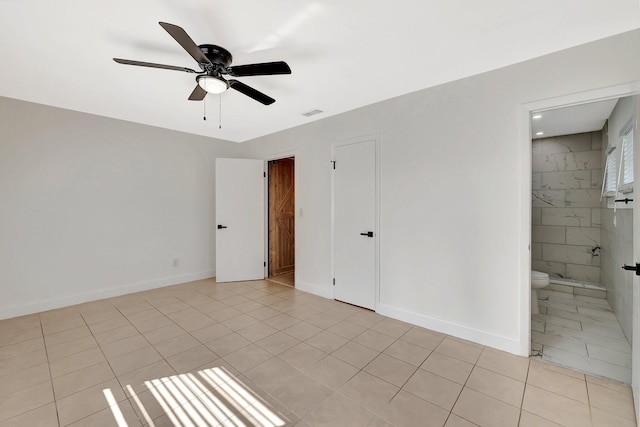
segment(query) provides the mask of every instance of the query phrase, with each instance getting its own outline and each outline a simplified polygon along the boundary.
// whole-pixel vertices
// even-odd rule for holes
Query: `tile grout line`
[[[379,352],[378,356],[368,363],[357,372],[352,378],[354,377],[361,372],[363,372],[391,385],[398,388],[398,389],[394,394],[389,400],[389,401],[385,403],[385,406],[389,404],[400,392],[404,386],[417,371],[417,370],[421,368],[418,366],[416,370],[416,371],[414,371],[410,377],[406,379],[402,386],[399,387],[394,384],[393,384],[386,380],[366,371],[364,371],[364,368],[369,365],[369,364],[383,353],[384,352]],[[373,414],[378,418],[380,418],[390,423],[390,421],[389,421],[381,415],[377,414]],[[395,343],[396,341],[400,340],[400,338],[408,333],[412,328],[410,328],[409,331],[407,331],[404,333],[393,342]],[[391,344],[385,348],[385,350],[393,344],[393,343]],[[363,333],[371,329],[371,328],[366,329],[368,330],[363,331]],[[429,356],[428,356],[424,359],[426,360]],[[362,334],[356,336],[356,337],[361,335]],[[351,342],[352,340],[348,341]]]
[[[531,368],[531,366],[532,360],[530,356],[528,359],[527,369],[527,373],[525,377],[525,379],[523,393],[520,405],[520,408],[518,420],[518,426],[520,425],[522,418],[522,413],[524,410],[524,401],[527,390]]]
[[[483,346],[483,348],[480,354],[474,363],[472,368],[463,385],[456,399],[451,407],[451,411],[450,409],[449,414],[447,417],[447,420],[445,420],[445,424],[453,413],[453,409],[454,409],[462,393],[466,387],[468,381],[476,366],[478,361],[486,349],[486,346]],[[460,417],[473,424],[476,424],[471,421],[472,420],[467,420],[467,419],[459,415],[455,414],[455,415]],[[491,397],[483,393],[480,393],[486,396]],[[435,353],[435,348],[434,351]],[[455,359],[458,360],[460,359]]]
[[[55,389],[53,385],[53,379],[51,370],[51,366],[48,353],[45,336],[44,329],[42,322],[41,316],[39,316],[39,322],[41,329],[42,336],[47,363],[51,385],[51,389],[54,401],[54,406],[56,410],[56,415],[58,426],[61,426],[60,418],[56,396]]]
[[[79,310],[78,312],[81,317],[85,323],[98,347],[106,362],[113,375],[113,378],[117,381],[121,388],[125,396],[125,400],[129,403],[129,399],[112,366],[108,358],[104,352],[101,345],[97,340],[86,319],[84,314]],[[74,423],[83,419],[85,419],[96,414],[96,413],[100,412],[105,409],[100,410],[80,419],[74,421]],[[129,320],[115,305],[112,305],[121,315],[125,317],[131,326],[133,326]],[[140,421],[137,411],[134,411],[136,418]],[[96,385],[83,389],[83,391],[95,386]],[[115,403],[119,406],[119,402]],[[107,405],[107,409],[111,408]],[[90,366],[95,366],[94,364]],[[97,364],[101,362],[95,363]]]
[[[587,401],[589,409],[589,415],[592,426],[593,424],[593,414],[591,402],[591,397],[587,379],[585,374],[584,376],[586,392],[587,394]]]

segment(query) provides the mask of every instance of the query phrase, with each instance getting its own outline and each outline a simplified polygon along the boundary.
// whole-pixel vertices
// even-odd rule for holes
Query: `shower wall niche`
[[[548,273],[551,276],[590,282],[600,283],[600,241],[601,211],[600,197],[602,182],[602,131],[568,135],[532,140],[532,269]]]

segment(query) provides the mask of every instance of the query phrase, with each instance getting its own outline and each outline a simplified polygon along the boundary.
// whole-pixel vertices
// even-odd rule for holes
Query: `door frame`
[[[632,295],[633,303],[632,332],[632,381],[633,399],[636,418],[636,422],[640,419],[639,415],[640,411],[640,367],[638,362],[640,362],[640,345],[638,338],[640,335],[640,317],[636,308],[640,306],[640,278],[637,274],[633,276],[632,282],[633,290]],[[638,133],[638,123],[640,120],[640,101],[636,98],[633,103],[635,124],[634,131],[634,139],[633,143],[634,157],[633,161],[634,165],[634,176],[640,176],[640,139],[635,137],[635,133]],[[634,210],[632,217],[632,246],[633,262],[638,262],[640,255],[640,210]],[[634,96],[639,96],[638,91]],[[638,194],[636,189],[633,193]],[[635,349],[635,358],[634,355],[634,347]]]
[[[331,235],[330,238],[331,251],[330,274],[331,298],[335,300],[335,288],[332,282],[335,277],[335,194],[335,175],[332,171],[334,167],[336,148],[342,146],[350,145],[373,140],[375,147],[375,213],[375,223],[374,232],[376,237],[375,242],[374,272],[375,282],[375,300],[374,311],[378,312],[378,307],[380,303],[380,243],[381,239],[380,232],[380,162],[381,158],[380,151],[380,134],[370,134],[331,143],[331,159],[329,164],[330,172],[331,197],[330,222]]]
[[[285,159],[286,158],[292,158],[296,159],[297,150],[291,150],[274,154],[263,158],[265,175],[264,186],[265,195],[264,202],[265,241],[264,243],[265,271],[264,269],[265,278],[268,279],[269,265],[270,262],[269,257],[269,202],[268,192],[269,188],[269,161]],[[294,167],[294,200],[296,201],[294,207],[294,234],[295,232],[294,240],[296,265],[300,255],[299,252],[298,238],[299,234],[298,214],[299,210],[297,201],[299,200],[298,194],[299,166],[297,160]],[[294,287],[296,287],[297,279],[297,275],[294,273]]]
[[[572,106],[610,99],[631,96],[640,93],[640,82],[632,82],[624,84],[608,87],[520,104],[520,163],[521,179],[520,216],[521,220],[520,241],[520,315],[520,355],[529,357],[531,348],[531,284],[530,280],[531,262],[531,228],[532,154],[531,113],[541,111]],[[633,384],[634,396],[640,391],[639,384]]]

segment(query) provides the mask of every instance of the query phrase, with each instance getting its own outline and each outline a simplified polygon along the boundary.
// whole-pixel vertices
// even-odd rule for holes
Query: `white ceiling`
[[[355,0],[217,0],[108,0],[0,0],[0,31],[2,63],[0,67],[0,96],[14,98],[232,141],[240,142],[425,88],[500,67],[640,27],[640,10],[637,0],[540,0],[527,2],[508,0],[401,0],[390,2]],[[233,52],[235,65],[283,60],[292,67],[292,75],[248,77],[238,79],[275,98],[277,103],[267,107],[235,91],[206,97],[207,121],[203,121],[203,102],[186,101],[195,85],[193,74],[115,64],[113,57],[197,68],[191,57],[158,25],[159,20],[182,26],[197,44],[217,44]],[[300,114],[316,108],[325,111],[308,119]],[[218,129],[218,102],[222,100],[222,129]]]
[[[531,121],[532,133],[532,138],[537,139],[585,132],[598,131],[602,129],[606,121],[610,116],[619,99],[611,99],[568,107],[549,110],[533,113]],[[543,132],[543,135],[537,135],[538,132]]]

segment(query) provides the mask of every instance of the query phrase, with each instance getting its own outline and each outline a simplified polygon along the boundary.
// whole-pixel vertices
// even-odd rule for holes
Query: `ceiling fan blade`
[[[239,81],[235,80],[228,80],[230,87],[244,94],[265,105],[269,105],[275,102],[275,99],[274,99],[255,89]]]
[[[211,64],[210,60],[205,56],[196,44],[185,31],[185,30],[178,26],[169,23],[159,22],[159,23],[191,56],[200,64]]]
[[[287,74],[291,74],[291,70],[287,63],[283,61],[274,62],[253,64],[228,67],[228,74],[232,76],[239,77],[247,76],[266,75]]]
[[[114,61],[121,64],[147,67],[180,71],[191,73],[198,73],[194,70],[189,68],[153,63],[131,60],[124,59],[118,58],[113,58]]]
[[[205,91],[198,83],[190,95],[188,99],[188,100],[195,101],[202,101],[205,97],[207,95],[207,91]]]

